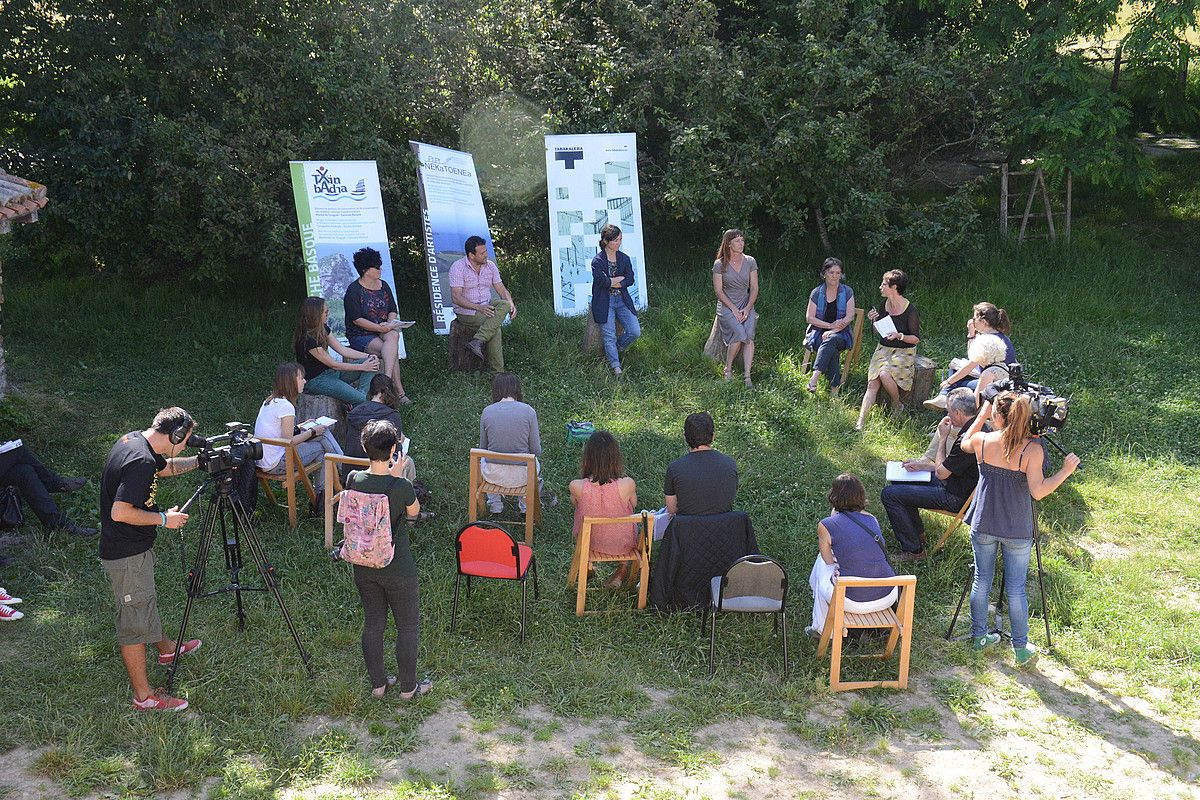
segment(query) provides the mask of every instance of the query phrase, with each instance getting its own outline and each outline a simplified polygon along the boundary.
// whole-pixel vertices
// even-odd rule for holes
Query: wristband
[[[167,527],[167,516],[165,512],[160,511],[161,521],[161,527]]]

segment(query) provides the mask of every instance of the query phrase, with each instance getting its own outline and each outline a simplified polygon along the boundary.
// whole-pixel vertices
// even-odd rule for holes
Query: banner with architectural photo
[[[590,263],[599,250],[599,234],[604,225],[611,223],[620,227],[623,237],[621,248],[631,259],[637,280],[630,291],[638,309],[645,309],[648,303],[637,165],[636,133],[608,134],[548,135],[545,139],[552,273],[555,313],[567,316],[585,314],[590,303],[592,280]]]
[[[343,300],[346,290],[359,277],[353,266],[353,253],[363,247],[375,248],[382,256],[382,279],[396,291],[376,162],[372,161],[291,161],[290,169],[305,269],[308,296],[322,296],[327,302],[330,314],[329,325],[336,336],[346,342]],[[402,331],[399,352],[401,358],[406,356]]]
[[[465,256],[464,243],[468,237],[475,235],[484,239],[489,257],[495,262],[495,253],[473,159],[471,154],[422,143],[409,141],[418,161],[417,174],[422,220],[422,232],[434,330],[437,334],[448,334],[454,317],[449,282],[449,271],[452,264]]]

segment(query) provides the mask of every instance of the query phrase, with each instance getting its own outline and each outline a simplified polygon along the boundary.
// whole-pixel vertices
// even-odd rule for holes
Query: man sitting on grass
[[[732,510],[738,483],[737,465],[731,457],[713,449],[714,421],[708,412],[691,413],[685,420],[684,437],[689,449],[688,453],[675,460],[668,466],[664,483],[665,506],[670,514],[703,515],[726,513]]]
[[[963,387],[952,390],[948,396],[946,416],[939,422],[934,457],[908,460],[902,464],[908,471],[928,471],[934,473],[929,483],[891,484],[883,489],[881,499],[890,521],[893,532],[902,549],[897,559],[903,561],[917,560],[926,557],[923,544],[924,525],[919,513],[922,508],[958,512],[974,490],[979,474],[976,458],[961,449],[962,432],[968,428],[978,412],[975,397],[971,389]],[[951,436],[952,428],[960,432]]]

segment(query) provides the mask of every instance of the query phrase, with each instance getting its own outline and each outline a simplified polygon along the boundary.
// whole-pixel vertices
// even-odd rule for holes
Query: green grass
[[[445,343],[421,325],[409,332],[405,382],[419,402],[404,414],[420,476],[432,488],[437,519],[414,536],[423,599],[420,668],[435,677],[434,695],[410,706],[370,701],[358,643],[361,610],[349,573],[324,557],[317,520],[290,531],[281,512],[265,511],[259,525],[318,676],[308,681],[269,597],[250,597],[248,629],[238,634],[228,597],[199,602],[190,629],[206,646],[180,670],[180,689],[196,711],[169,718],[133,714],[113,636],[109,590],[91,543],[38,535],[17,549],[3,585],[26,598],[27,619],[3,629],[0,652],[16,673],[0,684],[0,747],[44,748],[35,767],[74,794],[119,790],[142,795],[212,783],[214,798],[274,797],[282,788],[331,785],[347,796],[377,779],[380,759],[401,758],[420,744],[419,723],[456,697],[496,748],[513,743],[491,735],[537,703],[561,721],[527,728],[524,738],[547,743],[573,720],[630,722],[639,752],[691,775],[713,765],[712,749],[696,732],[715,721],[754,715],[776,718],[820,748],[863,749],[901,728],[936,736],[937,713],[904,711],[885,695],[855,701],[844,716],[815,721],[806,714],[823,700],[828,667],[800,631],[809,613],[807,577],[830,478],[847,469],[863,476],[877,516],[882,460],[920,451],[935,417],[928,413],[893,423],[876,414],[861,437],[852,431],[864,377],[860,366],[843,401],[807,397],[799,370],[803,307],[819,259],[815,253],[781,253],[751,242],[762,268],[756,389],[727,384],[700,352],[712,321],[709,244],[671,244],[649,253],[651,305],[622,381],[577,349],[584,323],[551,314],[544,250],[510,255],[505,269],[523,311],[506,336],[506,361],[520,376],[543,425],[543,477],[565,502],[547,510],[536,536],[543,599],[530,605],[528,641],[516,642],[517,593],[511,585],[477,584],[454,635],[448,629],[454,571],[451,537],[464,520],[467,458],[488,393],[482,378],[445,374]],[[1181,162],[1155,197],[1138,202],[1081,192],[1090,216],[1078,221],[1072,246],[992,247],[954,263],[914,266],[847,257],[848,281],[866,299],[885,267],[910,267],[923,326],[922,352],[941,363],[962,352],[962,325],[973,302],[987,298],[1010,311],[1017,347],[1033,378],[1072,396],[1072,418],[1060,441],[1084,456],[1084,470],[1040,506],[1057,659],[1110,695],[1147,697],[1179,729],[1195,724],[1200,706],[1200,470],[1200,334],[1186,313],[1199,287],[1197,160]],[[69,515],[95,523],[96,475],[116,435],[143,427],[160,405],[184,404],[210,433],[232,418],[252,422],[276,362],[287,359],[295,297],[208,298],[170,286],[134,287],[107,279],[16,278],[6,285],[4,332],[15,395],[0,405],[0,436],[21,435],[62,472],[93,477],[85,491],[63,498]],[[750,513],[763,551],[782,560],[792,575],[792,669],[788,682],[779,678],[778,642],[760,620],[730,620],[722,625],[716,679],[709,681],[696,617],[631,614],[628,596],[596,593],[588,606],[618,612],[577,620],[565,578],[572,545],[566,483],[576,475],[579,447],[564,444],[563,422],[586,419],[617,432],[643,508],[660,506],[665,465],[685,450],[680,429],[685,413],[703,408],[715,414],[718,446],[741,465],[738,505]],[[1006,659],[972,654],[941,639],[971,555],[962,531],[938,557],[915,567],[919,583],[912,677],[975,733],[990,730],[977,679]],[[395,797],[469,797],[556,783],[560,776],[479,751],[488,762],[460,784],[419,775],[390,789]],[[159,539],[159,603],[169,634],[180,619],[183,597],[177,538]],[[573,755],[592,777],[574,790],[604,796],[616,774],[602,742],[576,745]],[[399,299],[404,315],[424,319],[425,289],[417,285]],[[1196,742],[1182,734],[1163,762],[1193,764]],[[197,479],[190,476],[161,484],[169,503],[186,499]],[[336,721],[329,733],[307,734],[306,722],[318,714]],[[854,674],[883,674],[887,665],[851,665]],[[673,796],[644,785],[637,797]],[[194,525],[183,532],[188,551],[196,546]],[[667,690],[670,699],[655,701],[646,689]],[[1160,723],[1130,711],[1148,729]],[[1113,219],[1123,202],[1128,225]]]

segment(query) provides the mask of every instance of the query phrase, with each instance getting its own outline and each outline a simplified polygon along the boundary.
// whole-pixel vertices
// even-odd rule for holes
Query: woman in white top
[[[298,457],[305,466],[324,458],[326,452],[341,455],[343,451],[330,431],[324,426],[316,425],[305,430],[295,427],[295,401],[305,385],[304,369],[296,362],[284,362],[276,367],[273,389],[260,407],[255,424],[255,437],[283,440],[297,446]],[[282,476],[286,468],[284,447],[263,443],[263,458],[256,463],[261,470]],[[319,501],[310,509],[315,515],[322,510],[324,469],[318,469],[313,476],[313,482]]]

